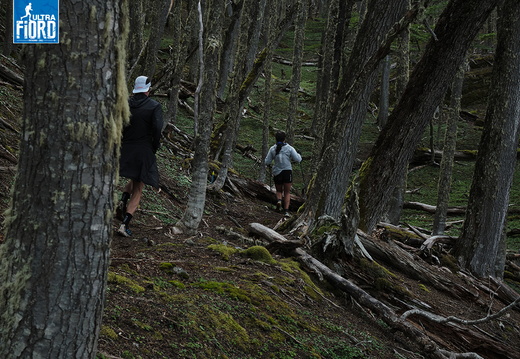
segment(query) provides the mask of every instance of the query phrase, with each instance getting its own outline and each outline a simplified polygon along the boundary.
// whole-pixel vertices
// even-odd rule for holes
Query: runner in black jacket
[[[149,79],[145,76],[139,76],[135,81],[134,94],[129,100],[129,104],[131,113],[130,124],[123,129],[119,175],[129,179],[117,208],[117,213],[122,222],[117,231],[120,235],[127,237],[131,236],[129,224],[139,204],[145,184],[159,189],[159,176],[155,154],[160,145],[160,140],[163,124],[163,116],[161,104],[148,97],[151,84]]]

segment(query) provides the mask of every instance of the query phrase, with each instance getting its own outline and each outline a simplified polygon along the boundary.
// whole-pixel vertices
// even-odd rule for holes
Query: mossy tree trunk
[[[204,51],[203,57],[204,71],[200,74],[203,78],[200,96],[197,96],[199,102],[198,109],[198,125],[194,140],[194,157],[192,163],[192,182],[190,188],[187,206],[182,217],[177,225],[184,231],[193,234],[197,230],[203,215],[205,204],[208,179],[208,156],[215,106],[220,64],[220,59],[222,48],[222,21],[225,5],[225,0],[213,0],[206,2],[205,10],[212,16],[204,16],[207,20],[203,43]]]
[[[502,277],[505,263],[505,225],[511,185],[515,167],[520,127],[520,64],[517,57],[520,52],[520,3],[516,0],[507,0],[499,8],[497,43],[489,103],[485,120],[484,129],[479,148],[461,240],[457,242],[457,253],[460,264],[478,277]]]
[[[86,2],[61,2],[61,43],[54,45],[30,45],[25,48],[24,61],[25,70],[24,103],[18,172],[14,185],[12,201],[6,220],[5,241],[0,247],[0,358],[60,358],[95,358],[103,309],[112,230],[114,182],[117,176],[120,139],[123,121],[129,117],[127,88],[124,71],[126,34],[120,31],[128,28],[128,23],[122,23],[127,2],[93,0]]]
[[[360,194],[359,198],[360,214],[360,229],[371,232],[380,220],[387,207],[389,198],[405,172],[418,142],[428,122],[441,102],[448,86],[461,63],[468,48],[490,13],[497,4],[499,0],[451,0],[441,16],[435,29],[437,39],[432,39],[427,46],[424,54],[411,76],[406,90],[389,118],[387,126],[383,129],[365,166],[360,178]]]

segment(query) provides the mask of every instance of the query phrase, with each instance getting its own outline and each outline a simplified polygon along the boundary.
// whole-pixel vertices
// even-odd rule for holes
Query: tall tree
[[[379,104],[379,111],[377,119],[378,127],[383,128],[388,118],[389,107],[390,85],[390,69],[391,65],[390,60],[390,55],[387,55],[381,64],[381,76]]]
[[[405,92],[390,116],[387,124],[378,138],[371,154],[365,162],[361,173],[359,192],[360,228],[367,231],[373,230],[387,207],[389,199],[399,180],[403,176],[415,148],[425,128],[441,101],[471,42],[499,0],[452,0],[447,6],[440,18],[435,29],[436,39],[430,40],[420,61],[415,67]]]
[[[517,58],[520,51],[520,3],[516,0],[506,0],[499,8],[499,16],[497,26],[497,43],[491,88],[483,132],[479,148],[461,240],[457,242],[456,250],[459,261],[463,267],[480,277],[502,277],[505,261],[505,236],[504,232],[510,191],[516,160],[520,127],[520,63]]]
[[[388,53],[391,41],[386,37],[393,26],[403,17],[405,8],[405,0],[381,1],[371,0],[368,5],[369,10],[360,29],[347,66],[344,67],[331,110],[328,114],[329,119],[326,126],[322,148],[320,154],[320,160],[313,183],[309,191],[308,198],[304,211],[298,221],[298,225],[304,221],[312,227],[315,220],[324,215],[339,219],[358,145],[362,124],[366,115],[366,106],[374,86],[377,64]]]
[[[95,358],[104,301],[110,242],[112,236],[113,190],[118,168],[118,155],[123,119],[129,117],[125,76],[125,47],[128,23],[121,23],[122,12],[127,2],[92,0],[87,2],[61,2],[61,23],[62,43],[50,46],[30,45],[25,48],[24,61],[25,68],[24,105],[18,172],[14,185],[12,201],[6,221],[6,238],[0,249],[0,358]]]
[[[462,94],[464,76],[467,65],[465,60],[457,72],[451,87],[451,93],[447,115],[447,123],[443,148],[443,155],[441,160],[439,176],[437,202],[432,231],[433,235],[443,234],[446,226],[447,213],[450,196],[452,177],[454,162],[454,154],[456,149],[457,129],[457,124],[460,118],[460,105]]]
[[[219,63],[222,49],[222,19],[224,14],[225,0],[211,0],[206,2],[204,9],[207,29],[203,36],[203,57],[202,62],[204,66],[200,74],[201,94],[195,98],[199,102],[196,113],[198,125],[195,133],[194,144],[194,157],[192,163],[192,182],[190,188],[187,206],[182,217],[176,225],[180,230],[190,233],[194,233],[198,227],[202,218],[205,204],[208,172],[208,159],[209,145],[213,124],[213,118],[216,101],[216,91],[217,93]]]
[[[394,97],[398,100],[403,93],[409,80],[410,62],[410,25],[406,25],[397,38],[396,45],[395,57],[397,65],[395,71],[395,93]],[[405,172],[399,181],[390,199],[388,208],[384,216],[386,221],[393,224],[398,224],[400,220],[403,206],[406,189],[407,173]],[[407,9],[411,9],[411,2],[408,0],[406,5]],[[388,116],[385,121],[385,126],[388,119]]]
[[[172,8],[171,28],[172,32],[171,58],[168,66],[166,66],[168,72],[165,77],[165,82],[167,86],[168,97],[167,108],[165,115],[165,126],[169,123],[174,123],[177,117],[179,94],[183,72],[183,68],[187,50],[186,29],[189,24],[188,20],[191,19],[189,8],[182,6],[180,1],[175,1]]]
[[[272,59],[273,55],[270,51],[266,57],[264,68],[264,102],[262,120],[263,124],[262,137],[262,153],[260,157],[260,168],[258,180],[264,183],[266,176],[266,166],[263,160],[267,155],[269,148],[269,128],[271,111],[272,91]],[[275,8],[280,1],[276,0],[271,2],[271,6],[266,8],[266,14],[264,21],[266,25],[264,26],[266,33],[266,41],[265,45],[272,43],[276,35],[276,28],[275,24],[279,21],[278,16],[279,12]]]
[[[236,142],[240,125],[241,113],[246,99],[260,75],[264,65],[265,60],[274,50],[278,45],[287,28],[294,22],[295,12],[292,7],[288,7],[286,12],[277,26],[278,33],[258,54],[254,62],[252,69],[246,74],[242,71],[244,67],[238,67],[230,87],[230,93],[226,102],[226,110],[224,127],[226,131],[223,146],[222,164],[218,174],[217,179],[212,186],[212,190],[220,190],[224,185],[227,175],[229,169],[232,165],[232,151]],[[263,0],[260,4],[264,4]]]
[[[321,158],[321,153],[323,137],[323,133],[326,121],[329,117],[330,105],[334,102],[335,96],[335,90],[339,82],[340,77],[341,65],[343,62],[343,57],[346,57],[344,42],[345,34],[350,22],[354,1],[352,0],[346,2],[337,0],[331,0],[329,3],[326,27],[322,36],[322,40],[316,88],[316,99],[313,120],[311,126],[311,133],[316,139],[313,148],[312,160],[311,165],[315,168]]]
[[[145,43],[145,49],[139,49],[143,56],[138,59],[137,66],[132,68],[129,74],[129,78],[133,78],[142,75],[153,77],[156,68],[157,56],[162,38],[164,33],[167,17],[171,8],[172,0],[160,0],[149,3],[151,11],[148,13],[149,17],[149,35]],[[133,4],[129,7],[133,8]]]
[[[224,98],[226,88],[228,84],[229,76],[234,64],[235,57],[234,57],[239,29],[241,9],[244,3],[244,0],[238,1],[229,1],[226,7],[226,15],[224,25],[227,29],[224,33],[223,48],[223,52],[221,60],[221,65],[219,83],[217,94],[218,98]]]
[[[289,105],[288,110],[286,126],[286,138],[287,142],[292,143],[294,139],[294,123],[296,122],[298,111],[298,99],[301,77],[301,76],[305,35],[305,28],[307,17],[307,3],[303,0],[297,0],[297,16],[295,24],[294,43],[292,63],[292,73],[289,87],[290,87]]]

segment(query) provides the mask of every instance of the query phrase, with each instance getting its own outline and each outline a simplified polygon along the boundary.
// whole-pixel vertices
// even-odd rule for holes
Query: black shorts
[[[280,174],[276,175],[273,177],[275,185],[276,184],[281,184],[288,183],[292,183],[292,170],[283,170]]]

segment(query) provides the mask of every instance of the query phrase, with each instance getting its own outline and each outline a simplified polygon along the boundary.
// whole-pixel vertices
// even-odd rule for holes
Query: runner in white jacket
[[[269,166],[274,160],[274,164],[272,171],[274,181],[276,189],[277,207],[277,211],[282,209],[285,211],[285,215],[289,216],[290,196],[290,192],[292,185],[292,162],[301,162],[302,158],[301,156],[292,146],[285,142],[286,136],[284,132],[279,132],[275,134],[277,143],[270,148],[264,162]]]

